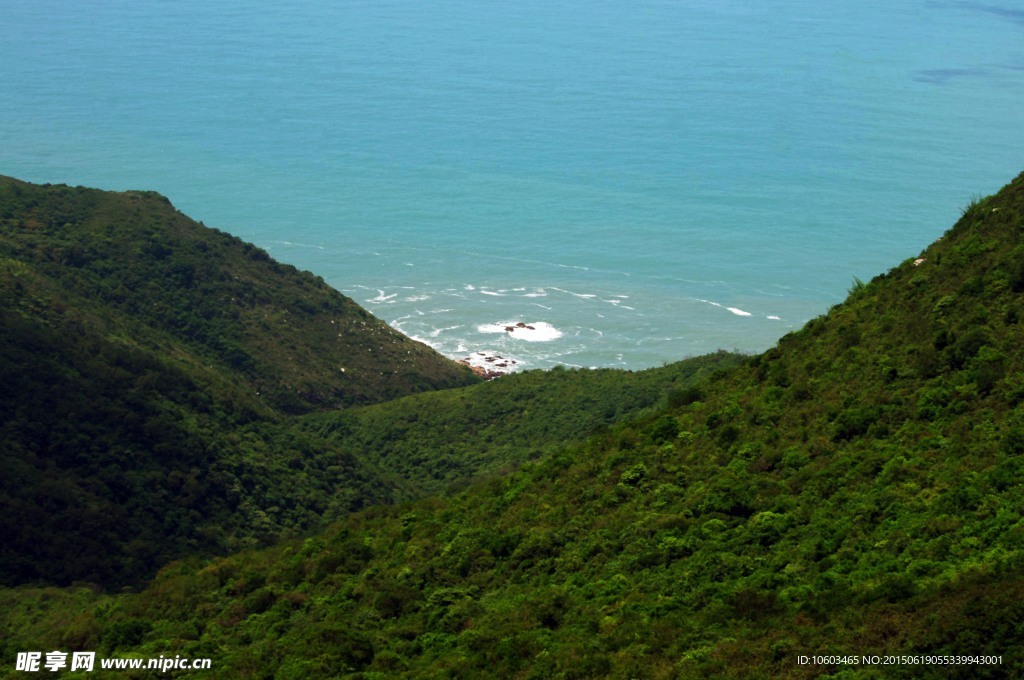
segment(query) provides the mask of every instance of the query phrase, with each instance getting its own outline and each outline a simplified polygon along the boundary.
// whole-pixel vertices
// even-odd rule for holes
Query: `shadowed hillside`
[[[270,540],[283,530],[301,530],[356,508],[402,497],[401,483],[386,480],[355,455],[337,452],[316,437],[283,431],[284,414],[380,401],[416,392],[479,382],[468,370],[394,331],[312,275],[272,261],[259,249],[186,218],[158,194],[33,185],[0,177],[0,463],[5,471],[0,489],[0,522],[5,546],[0,562],[0,582],[42,581],[64,583],[79,579],[115,584],[144,578],[168,559],[192,553],[222,552]]]

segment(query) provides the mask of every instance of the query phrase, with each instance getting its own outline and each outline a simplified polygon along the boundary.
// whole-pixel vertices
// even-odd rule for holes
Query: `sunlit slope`
[[[527,371],[462,389],[426,393],[363,408],[312,414],[301,418],[300,430],[326,439],[341,449],[363,458],[428,492],[439,492],[477,476],[506,472],[520,463],[545,457],[570,442],[580,441],[600,430],[681,397],[711,376],[740,364],[742,355],[720,352],[638,372],[611,369]]]

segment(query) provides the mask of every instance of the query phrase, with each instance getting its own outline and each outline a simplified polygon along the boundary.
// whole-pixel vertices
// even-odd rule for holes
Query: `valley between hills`
[[[0,677],[14,677],[19,652],[92,650],[104,658],[211,658],[212,668],[178,677],[269,678],[345,677],[658,678],[997,678],[1024,674],[1024,506],[1024,179],[1022,174],[992,196],[972,200],[950,227],[936,225],[936,241],[868,282],[855,281],[846,300],[756,357],[721,352],[643,371],[553,369],[513,373],[490,381],[395,331],[312,274],[275,261],[259,248],[182,215],[161,195],[0,181],[0,448],[4,472],[0,486]],[[157,677],[157,671],[111,671],[110,677]],[[872,655],[904,660],[893,666],[863,662]]]

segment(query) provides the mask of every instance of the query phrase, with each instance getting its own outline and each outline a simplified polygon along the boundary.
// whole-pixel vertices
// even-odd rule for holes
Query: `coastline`
[[[467,366],[477,375],[488,381],[516,371],[517,361],[488,351],[478,351],[467,357],[455,361]]]

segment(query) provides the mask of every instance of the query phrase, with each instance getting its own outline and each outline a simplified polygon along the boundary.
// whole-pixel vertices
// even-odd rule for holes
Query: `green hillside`
[[[1017,677],[1024,673],[1024,507],[1024,184],[1024,174],[992,198],[974,201],[954,227],[928,249],[867,284],[855,283],[849,299],[769,351],[698,386],[675,391],[662,408],[451,495],[356,513],[315,537],[211,561],[189,560],[167,567],[143,593],[111,596],[80,590],[4,590],[2,623],[8,660],[20,649],[96,649],[111,655],[211,657],[214,668],[203,677],[813,678]],[[911,655],[902,665],[800,665],[798,655]],[[947,665],[950,655],[998,655],[998,665]]]
[[[62,186],[40,186],[0,177],[0,256],[5,286],[4,307],[29,318],[61,322],[67,313],[84,326],[123,344],[157,351],[179,363],[217,368],[256,400],[282,412],[297,413],[316,408],[373,403],[420,391],[475,383],[468,370],[395,331],[312,275],[273,261],[264,251],[222,232],[201,225],[175,210],[168,200],[152,192],[111,192]]]
[[[524,461],[540,459],[564,446],[566,442],[576,442],[612,424],[689,394],[702,380],[736,365],[743,359],[740,355],[721,352],[635,373],[612,369],[531,371],[516,373],[468,388],[421,394],[365,408],[312,414],[301,419],[299,429],[328,440],[342,450],[359,456],[413,486],[423,495],[439,492],[478,476],[506,472]]]
[[[32,185],[0,177],[0,463],[5,471],[0,489],[0,530],[5,540],[0,559],[0,583],[90,581],[113,585],[148,579],[159,565],[188,554],[214,554],[270,542],[281,532],[304,530],[364,505],[397,500],[400,487],[354,455],[339,452],[315,436],[285,431],[286,414],[385,400],[410,393],[479,382],[468,370],[395,332],[309,274],[275,262],[250,245],[187,219],[157,194]]]
[[[0,537],[0,584],[90,582],[109,588],[145,583],[164,563],[188,555],[207,556],[273,544],[283,536],[298,536],[367,506],[408,500],[543,454],[554,446],[663,402],[669,390],[685,388],[704,373],[736,363],[737,356],[720,355],[635,374],[620,371],[529,373],[483,384],[467,369],[398,334],[311,275],[277,263],[253,246],[189,220],[156,194],[38,186],[0,179],[0,437]],[[436,388],[475,384],[469,392]],[[391,400],[361,409],[359,404]]]

